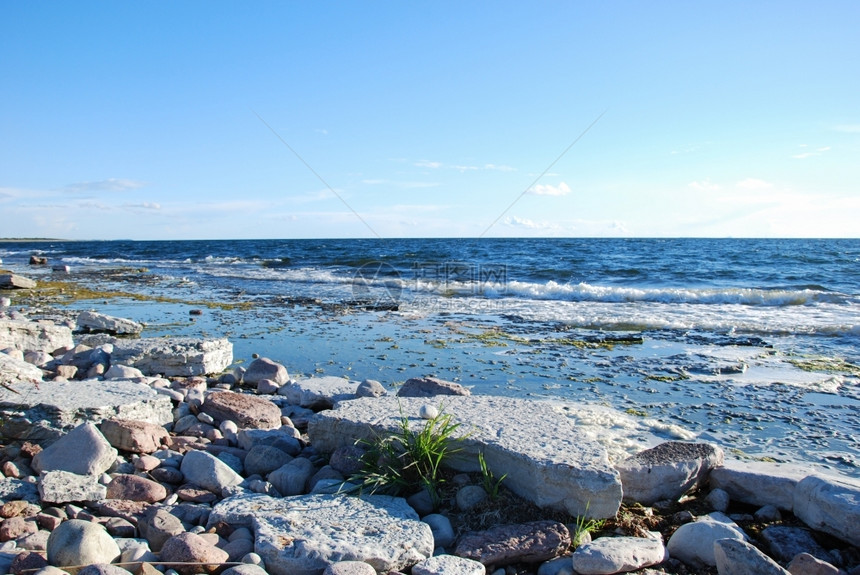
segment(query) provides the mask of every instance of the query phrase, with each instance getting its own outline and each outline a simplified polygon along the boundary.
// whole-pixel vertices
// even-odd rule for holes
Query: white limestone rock
[[[81,475],[98,475],[108,470],[116,459],[118,452],[108,442],[93,423],[87,422],[78,426],[34,456],[32,460],[32,467],[36,472],[51,471],[65,471]]]
[[[17,274],[5,273],[0,275],[0,289],[30,289],[35,288],[37,284],[35,280]]]
[[[330,409],[337,402],[356,398],[357,382],[334,376],[303,379],[284,385],[278,389],[278,395],[285,396],[290,404],[317,410],[322,409]]]
[[[706,479],[711,469],[722,464],[724,456],[722,449],[711,444],[670,441],[659,444],[653,448],[641,452],[617,464],[616,469],[620,472],[624,500],[649,505],[661,500],[676,500]]]
[[[715,562],[719,575],[790,575],[790,572],[785,570],[781,566],[759,550],[754,546],[744,541],[733,539],[722,539],[714,542],[714,550]]]
[[[188,337],[176,337],[174,338],[143,338],[135,340],[118,340],[114,345],[111,361],[140,369],[145,375],[182,376],[190,376],[220,373],[233,362],[233,346],[226,338],[218,339],[200,339]]]
[[[783,511],[792,511],[794,503],[794,491],[798,482],[811,473],[809,468],[793,464],[730,460],[725,460],[722,466],[717,467],[710,472],[709,481],[711,488],[720,488],[727,492],[733,500],[757,506],[772,505]]]
[[[414,575],[486,575],[486,568],[482,563],[466,558],[459,557],[451,555],[438,555],[424,560],[413,566],[411,573]]]
[[[818,476],[810,476],[798,482],[794,495],[794,514],[805,523],[814,529],[826,532],[855,546],[860,546],[860,485]]]
[[[145,376],[139,369],[119,364],[112,364],[105,372],[103,376],[106,379],[143,379]]]
[[[73,502],[97,501],[105,498],[107,493],[107,487],[99,483],[97,475],[81,475],[64,471],[47,471],[40,474],[38,489],[42,503],[59,504]]]
[[[13,394],[24,395],[28,394],[33,388],[35,383],[41,382],[43,378],[43,373],[41,369],[36,366],[21,359],[15,358],[5,353],[0,352],[0,386]]]
[[[97,332],[103,332],[120,335],[136,335],[141,333],[143,329],[143,325],[132,320],[110,316],[93,311],[82,311],[78,316],[76,322],[79,328],[84,331]]]
[[[262,558],[268,572],[273,575],[320,575],[329,563],[340,561],[364,561],[380,572],[405,569],[431,556],[433,551],[433,537],[430,527],[419,520],[417,515],[402,498],[378,495],[363,497],[336,495],[311,495],[296,497],[274,498],[265,495],[243,494],[223,500],[213,508],[208,521],[209,526],[224,521],[234,526],[248,526],[255,534],[255,550]]]
[[[445,396],[441,401],[442,412],[453,415],[453,422],[462,424],[456,433],[465,437],[459,447],[463,447],[450,461],[452,467],[461,471],[479,471],[478,453],[482,452],[489,468],[497,477],[508,474],[503,485],[541,507],[564,509],[572,515],[599,518],[615,516],[621,502],[621,484],[618,473],[611,465],[605,448],[586,437],[565,415],[557,413],[551,403],[504,397],[482,396]],[[333,453],[338,447],[352,445],[359,439],[371,440],[379,435],[396,431],[404,414],[409,414],[410,425],[417,429],[428,423],[414,415],[427,399],[403,397],[357,398],[339,403],[336,409],[320,412],[309,421],[308,432],[312,445],[322,453]]]
[[[21,320],[0,319],[0,348],[12,347],[25,351],[34,351],[39,350],[51,353],[62,348],[70,348],[74,346],[71,329],[48,322],[37,322]]]
[[[68,431],[84,422],[100,423],[104,419],[114,418],[142,421],[162,425],[172,422],[172,403],[168,397],[161,395],[145,384],[124,380],[112,380],[108,382],[92,379],[79,381],[50,381],[31,386],[25,394],[16,393],[0,386],[0,437],[41,442],[53,441]]]
[[[633,571],[661,563],[669,558],[668,553],[661,540],[632,537],[601,537],[589,543],[578,547],[572,557],[573,570],[582,575],[598,575]]]
[[[722,539],[746,540],[746,535],[741,528],[722,513],[714,512],[707,516],[701,517],[696,521],[682,525],[677,529],[668,542],[667,549],[671,557],[694,567],[709,566],[716,566],[716,561],[714,551],[715,542]]]

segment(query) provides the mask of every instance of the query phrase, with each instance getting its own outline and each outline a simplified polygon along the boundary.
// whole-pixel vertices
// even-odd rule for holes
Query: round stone
[[[47,557],[50,564],[58,567],[95,564],[100,563],[111,563],[120,557],[120,548],[102,525],[82,520],[73,519],[64,522],[53,531],[48,539],[47,550]]]

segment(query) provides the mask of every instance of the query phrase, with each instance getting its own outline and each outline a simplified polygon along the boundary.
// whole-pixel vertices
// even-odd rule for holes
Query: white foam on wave
[[[504,295],[534,299],[552,299],[572,301],[586,301],[620,303],[637,302],[704,304],[738,304],[756,306],[789,306],[804,305],[824,301],[838,301],[844,299],[842,295],[818,290],[806,289],[801,290],[740,288],[642,288],[592,285],[584,282],[575,284],[550,281],[543,284],[530,282],[510,281],[505,286]]]

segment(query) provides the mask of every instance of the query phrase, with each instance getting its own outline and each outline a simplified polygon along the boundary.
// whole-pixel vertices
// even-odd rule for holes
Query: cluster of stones
[[[670,441],[614,465],[602,450],[547,404],[508,398],[472,396],[460,385],[431,378],[410,379],[393,398],[378,382],[326,377],[292,381],[283,365],[260,357],[244,369],[226,370],[233,358],[227,340],[129,339],[89,334],[74,342],[69,327],[32,322],[12,314],[0,318],[0,432],[6,445],[0,453],[0,572],[58,575],[84,567],[87,575],[227,573],[231,575],[335,575],[391,573],[422,575],[509,573],[508,566],[531,564],[538,575],[603,574],[640,571],[679,560],[691,569],[716,568],[718,573],[837,573],[853,560],[844,549],[822,549],[809,529],[775,524],[760,534],[771,556],[763,554],[739,525],[746,518],[725,515],[730,499],[758,506],[757,519],[774,522],[789,511],[808,525],[855,546],[860,545],[860,487],[776,465],[725,463],[719,447]],[[577,517],[614,517],[623,499],[656,508],[709,484],[712,514],[687,520],[665,544],[660,533],[572,540],[575,526],[547,520],[498,527],[457,537],[448,517],[435,512],[428,494],[422,490],[405,499],[381,495],[351,496],[362,453],[358,441],[396,430],[405,416],[417,428],[441,411],[453,415],[464,433],[453,467],[462,472],[478,471],[478,452],[497,477],[506,474],[505,487],[541,506],[562,509]],[[470,510],[489,495],[464,472],[455,477],[457,509]],[[87,313],[77,319],[81,332],[135,330],[130,321]]]

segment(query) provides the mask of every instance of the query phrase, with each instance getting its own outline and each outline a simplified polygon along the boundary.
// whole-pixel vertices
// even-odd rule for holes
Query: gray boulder
[[[328,564],[340,561],[363,561],[370,564],[378,573],[406,569],[432,555],[433,539],[431,530],[401,498],[377,495],[360,498],[336,495],[311,495],[298,497],[276,498],[255,494],[241,495],[226,499],[213,508],[208,524],[213,525],[222,520],[235,526],[254,527],[256,552],[262,557],[267,572],[273,575],[317,575],[322,573]]]
[[[87,422],[75,428],[33,457],[32,464],[33,469],[38,472],[59,470],[82,475],[97,475],[107,471],[116,459],[118,452],[108,442],[93,423]]]
[[[677,529],[668,541],[667,548],[670,556],[696,568],[704,566],[716,566],[716,561],[714,551],[716,541],[724,539],[746,540],[746,536],[742,529],[722,513],[715,512],[707,516],[701,517],[696,521],[682,525]]]
[[[110,316],[93,311],[83,311],[78,316],[76,322],[79,328],[85,331],[96,332],[103,332],[120,335],[138,335],[143,329],[143,325],[132,320]]]
[[[12,347],[24,351],[43,351],[51,353],[63,348],[70,348],[74,346],[71,328],[58,326],[50,322],[36,322],[21,320],[0,319],[0,348]]]
[[[309,459],[302,457],[297,457],[273,471],[268,475],[268,480],[277,491],[284,496],[288,496],[301,495],[305,493],[306,487],[310,479],[317,471],[315,466]]]
[[[143,338],[135,340],[117,340],[110,361],[140,369],[145,375],[182,376],[190,376],[220,373],[233,362],[233,346],[226,338],[218,339],[201,339],[186,337],[177,337],[173,338]]]
[[[579,575],[596,575],[634,571],[658,564],[668,559],[668,553],[661,540],[632,537],[601,537],[589,543],[578,547],[572,557],[572,567]]]
[[[119,547],[113,539],[101,525],[93,522],[73,519],[61,523],[51,534],[48,540],[47,551],[48,563],[58,567],[87,565],[99,563],[111,563],[119,558],[121,554]]]
[[[270,380],[279,386],[286,384],[289,380],[289,376],[285,367],[279,363],[267,358],[262,357],[252,361],[243,375],[242,379],[245,384],[252,385],[256,385],[263,380]]]
[[[358,383],[340,377],[328,376],[329,377],[308,378],[284,385],[278,389],[278,394],[285,396],[290,404],[316,410],[329,409],[337,402],[355,398]]]
[[[37,485],[20,479],[12,478],[5,478],[0,475],[0,505],[4,504],[10,501],[24,501],[30,503],[40,503]]]
[[[794,514],[805,523],[814,529],[826,532],[855,546],[860,546],[860,488],[857,484],[816,476],[809,476],[798,483],[794,495]]]
[[[714,542],[714,552],[715,562],[719,575],[790,575],[789,571],[787,571],[755,547],[744,541],[733,539],[722,539]]]
[[[242,476],[232,469],[225,463],[207,452],[193,450],[186,453],[182,460],[180,469],[186,481],[204,488],[220,496],[224,489],[239,485],[243,480]]]
[[[799,527],[783,525],[772,525],[761,531],[761,538],[768,546],[770,555],[780,561],[786,563],[790,561],[796,556],[802,553],[807,553],[825,561],[832,561],[832,557],[829,552],[819,545],[809,530]]]
[[[617,464],[616,468],[620,474],[624,500],[649,505],[661,500],[676,500],[707,478],[710,470],[723,463],[723,450],[710,444],[669,441],[639,453]]]
[[[460,397],[448,395],[442,403],[443,413],[453,416],[452,422],[461,424],[455,433],[464,439],[456,446],[461,449],[449,462],[454,469],[462,471],[479,471],[478,454],[482,452],[489,469],[498,477],[507,474],[503,485],[541,507],[560,508],[574,516],[585,515],[596,518],[615,516],[621,502],[621,484],[617,471],[610,465],[605,448],[586,436],[569,418],[554,409],[551,403],[503,397],[483,396]],[[383,435],[398,432],[403,415],[408,416],[409,425],[417,430],[428,423],[416,416],[425,398],[387,397],[362,398],[340,403],[335,409],[321,412],[309,421],[308,432],[311,444],[322,453],[331,453],[343,446],[353,445],[359,440],[371,441]]]

